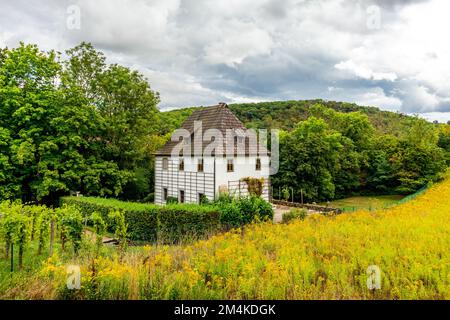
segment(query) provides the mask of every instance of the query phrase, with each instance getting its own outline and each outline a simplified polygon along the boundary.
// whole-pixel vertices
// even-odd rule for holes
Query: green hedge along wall
[[[181,240],[187,237],[192,238],[200,238],[221,230],[220,215],[219,207],[211,205],[179,204],[172,204],[165,206],[160,206],[152,204],[144,204],[128,202],[124,202],[119,200],[93,197],[62,197],[60,203],[78,207],[85,216],[89,216],[94,212],[100,213],[110,226],[110,222],[108,216],[109,212],[116,210],[122,210],[125,214],[126,222],[128,225],[129,239],[153,242],[158,240],[167,243],[173,243]]]

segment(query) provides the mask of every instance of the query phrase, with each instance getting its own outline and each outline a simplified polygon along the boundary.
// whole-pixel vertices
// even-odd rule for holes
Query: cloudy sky
[[[219,102],[244,102],[317,98],[353,102],[408,113],[417,113],[432,120],[450,121],[450,41],[448,41],[450,0],[284,0],[96,0],[50,0],[44,1],[0,0],[0,46],[16,46],[19,41],[38,44],[41,48],[63,51],[83,41],[89,41],[106,54],[110,62],[117,62],[138,70],[147,76],[152,87],[161,93],[160,109],[198,105],[210,105]]]

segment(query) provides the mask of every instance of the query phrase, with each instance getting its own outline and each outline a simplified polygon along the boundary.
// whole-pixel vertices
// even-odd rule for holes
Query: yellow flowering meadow
[[[450,178],[436,185],[414,200],[387,210],[375,212],[361,212],[331,216],[315,215],[287,224],[258,223],[185,246],[151,246],[132,248],[122,256],[117,253],[104,257],[92,258],[80,257],[76,263],[80,264],[82,274],[81,289],[69,291],[65,287],[65,280],[61,278],[61,263],[55,256],[44,263],[38,277],[43,282],[52,284],[54,289],[43,291],[42,296],[28,295],[32,298],[132,299],[450,299]],[[368,267],[379,270],[379,283],[370,290],[368,286]]]

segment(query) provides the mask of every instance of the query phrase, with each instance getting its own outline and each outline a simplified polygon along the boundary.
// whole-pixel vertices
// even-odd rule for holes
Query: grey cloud
[[[446,62],[443,47],[430,43],[425,53],[420,53],[414,46],[410,49],[396,48],[398,41],[414,45],[414,37],[410,40],[402,32],[396,37],[393,33],[408,29],[405,8],[436,5],[435,1],[339,0],[290,0],[281,2],[273,0],[254,1],[248,0],[207,1],[203,0],[134,0],[102,0],[98,1],[76,0],[30,2],[19,0],[0,5],[0,44],[16,45],[19,40],[36,43],[45,49],[54,48],[62,51],[82,41],[89,41],[107,54],[109,61],[121,63],[145,73],[153,87],[161,93],[161,108],[211,104],[220,101],[320,98],[374,104],[379,107],[409,112],[450,111],[446,72],[435,66]],[[391,73],[399,76],[393,81],[366,79],[359,74],[337,69],[335,65],[347,61],[356,68],[377,74]],[[367,7],[374,4],[382,7],[382,27],[374,31],[367,28]],[[77,3],[81,10],[81,30],[66,29],[67,6]],[[409,59],[416,68],[412,71],[404,61]],[[435,64],[432,73],[429,66]]]

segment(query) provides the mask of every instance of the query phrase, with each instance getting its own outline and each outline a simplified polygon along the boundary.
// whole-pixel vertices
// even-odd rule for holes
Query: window
[[[167,188],[163,188],[163,200],[166,201],[168,197],[168,190]]]
[[[163,158],[162,160],[162,164],[163,170],[168,170],[168,160],[167,158]]]
[[[199,172],[203,172],[204,170],[204,164],[203,159],[198,159],[197,171]]]
[[[233,172],[234,170],[234,168],[233,159],[228,159],[227,162],[227,172]]]
[[[185,201],[185,194],[184,190],[180,190],[179,198],[179,202],[182,203],[186,202]]]
[[[258,158],[256,160],[256,170],[259,171],[261,170],[261,160],[262,159]]]
[[[179,166],[179,171],[184,171],[184,159],[180,159]]]

